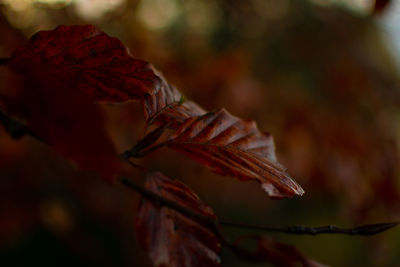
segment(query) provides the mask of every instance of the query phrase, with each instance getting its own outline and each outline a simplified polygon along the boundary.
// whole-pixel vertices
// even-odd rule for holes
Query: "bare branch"
[[[220,221],[219,224],[223,226],[230,227],[240,228],[252,230],[257,230],[269,232],[277,232],[289,234],[304,235],[332,234],[358,235],[367,236],[374,235],[383,232],[392,228],[400,224],[400,222],[382,223],[365,225],[357,227],[351,228],[342,228],[332,225],[316,227],[298,226],[289,226],[279,227],[256,225],[248,224],[232,222]]]
[[[200,214],[175,202],[171,201],[160,196],[140,186],[133,182],[128,178],[122,177],[120,180],[122,184],[135,191],[143,197],[156,203],[162,206],[166,206],[173,209],[194,220],[204,225],[214,232],[220,235],[217,228],[218,224],[217,220],[214,220],[206,216]]]
[[[131,189],[138,193],[144,197],[159,204],[159,205],[166,206],[173,209],[198,222],[203,224],[212,230],[216,233],[217,229],[218,222],[210,218],[197,213],[189,209],[174,202],[164,198],[136,184],[127,178],[123,177],[120,180],[121,183]],[[15,119],[11,117],[6,113],[0,109],[0,122],[5,128],[8,134],[15,139],[28,135],[42,142],[45,142],[31,131],[26,125]],[[119,156],[132,166],[136,168],[145,169],[145,168],[132,162],[127,158],[122,155]]]
[[[228,242],[224,240],[217,226],[232,227],[270,232],[277,232],[289,234],[306,235],[331,234],[361,235],[366,236],[377,234],[385,231],[397,226],[400,222],[383,223],[366,225],[353,228],[342,228],[331,225],[319,227],[293,226],[280,227],[256,225],[233,222],[214,220],[193,211],[179,204],[164,198],[136,184],[129,179],[124,177],[122,177],[120,181],[121,183],[142,196],[160,205],[168,207],[175,210],[192,219],[204,225],[214,232],[222,241],[224,244],[229,246]],[[28,135],[46,144],[46,142],[29,129],[25,124],[11,117],[5,112],[0,109],[0,124],[2,124],[9,135],[15,139],[19,139],[25,135]],[[136,168],[145,169],[144,167],[137,165],[122,155],[120,157]]]

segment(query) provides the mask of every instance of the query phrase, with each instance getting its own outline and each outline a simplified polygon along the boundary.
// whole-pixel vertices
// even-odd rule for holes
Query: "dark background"
[[[399,220],[400,207],[399,160],[400,126],[400,88],[398,66],[394,51],[397,46],[389,41],[385,20],[395,8],[396,0],[376,15],[372,11],[373,1],[227,0],[129,0],[74,1],[70,0],[2,0],[0,4],[0,56],[8,57],[16,47],[37,31],[52,29],[61,24],[94,24],[110,35],[120,38],[135,57],[151,62],[188,97],[208,110],[224,107],[235,116],[256,120],[260,129],[270,131],[274,136],[279,160],[307,192],[303,197],[278,201],[269,199],[257,184],[214,175],[201,166],[174,152],[162,149],[139,163],[187,183],[210,206],[221,219],[267,225],[320,225],[333,224],[347,226]],[[48,147],[28,137],[14,142],[0,127],[0,266],[145,266],[149,264],[146,255],[138,246],[134,231],[134,221],[138,200],[138,195],[120,186],[109,186],[92,173],[83,171]],[[394,229],[374,237],[324,236],[290,236],[279,234],[272,235],[275,239],[295,245],[308,257],[333,266],[397,266],[400,259],[400,229]],[[120,152],[130,147],[141,135],[144,123],[139,102],[117,106],[105,106],[110,134]],[[239,261],[228,251],[222,250],[222,266],[263,266]],[[0,71],[0,92],[12,92],[6,81],[7,74],[3,67]],[[252,232],[227,229],[226,234],[232,239]],[[145,177],[127,166],[125,171],[140,183]]]

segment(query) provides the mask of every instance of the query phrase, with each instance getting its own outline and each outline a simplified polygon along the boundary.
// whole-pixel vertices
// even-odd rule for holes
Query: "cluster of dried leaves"
[[[115,149],[105,129],[104,118],[99,103],[121,103],[129,101],[142,101],[147,125],[156,125],[156,129],[151,132],[132,149],[124,153],[124,158],[141,155],[155,147],[166,146],[185,154],[219,174],[232,176],[244,180],[257,180],[271,197],[279,198],[303,194],[303,189],[287,175],[285,171],[276,161],[272,136],[258,130],[254,122],[240,120],[222,109],[214,112],[206,112],[192,101],[185,101],[183,95],[171,85],[148,63],[131,57],[127,49],[118,39],[112,38],[92,26],[61,26],[52,31],[45,31],[35,34],[28,43],[17,48],[7,63],[10,69],[23,77],[23,85],[18,99],[7,107],[26,121],[29,128],[34,134],[77,163],[83,168],[96,170],[107,180],[114,181],[119,173],[119,160]],[[221,241],[212,230],[175,210],[143,199],[139,208],[137,228],[141,242],[146,249],[155,265],[179,266],[218,265]],[[213,211],[206,205],[186,186],[159,173],[149,174],[145,186],[148,190],[188,208],[195,212],[216,220]],[[161,144],[156,140],[166,131],[168,136]]]
[[[83,167],[99,170],[108,180],[118,173],[115,152],[111,140],[107,137],[100,108],[95,103],[121,103],[129,101],[142,101],[147,122],[163,128],[167,125],[173,132],[165,144],[174,149],[186,154],[220,174],[233,176],[245,180],[253,179],[259,181],[271,197],[278,197],[300,195],[304,192],[285,172],[277,163],[275,158],[272,137],[267,133],[260,132],[254,123],[241,120],[222,110],[207,113],[191,101],[182,102],[183,96],[146,62],[132,58],[127,49],[118,39],[112,38],[92,26],[72,27],[61,26],[53,31],[45,31],[34,35],[28,43],[16,49],[8,63],[10,68],[24,77],[24,85],[19,105],[24,106],[26,111],[25,118],[35,133],[62,153],[72,158]],[[147,148],[154,144],[146,144]]]
[[[32,37],[28,43],[17,48],[5,66],[18,74],[22,82],[18,98],[6,103],[9,111],[24,120],[32,134],[50,145],[62,154],[74,160],[81,168],[96,170],[108,181],[115,181],[120,173],[121,159],[131,162],[132,158],[139,157],[164,146],[180,152],[207,167],[217,174],[235,177],[241,180],[258,181],[271,198],[280,198],[301,195],[305,192],[285,171],[276,160],[272,135],[259,130],[254,122],[242,120],[222,109],[210,112],[205,111],[194,102],[185,100],[184,96],[147,62],[132,58],[127,49],[118,39],[110,37],[93,26],[60,26],[54,30],[39,32]],[[315,262],[307,260],[294,247],[258,238],[258,249],[255,253],[246,251],[235,244],[228,244],[215,229],[160,203],[143,198],[139,207],[136,226],[139,239],[155,266],[216,266],[220,264],[219,252],[222,245],[227,245],[236,254],[246,259],[268,261],[278,265],[291,266],[297,263],[307,266],[318,266]],[[123,103],[130,101],[141,101],[148,129],[153,129],[136,145],[119,156],[106,130],[101,103]],[[187,186],[160,173],[148,173],[145,186],[147,190],[167,200],[174,202],[196,214],[217,222],[217,218],[210,207],[203,203]]]

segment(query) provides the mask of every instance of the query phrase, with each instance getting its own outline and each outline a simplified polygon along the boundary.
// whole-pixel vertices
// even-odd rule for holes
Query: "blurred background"
[[[52,29],[61,24],[94,24],[110,35],[120,38],[135,57],[151,62],[188,97],[208,110],[224,107],[236,116],[257,121],[260,129],[270,131],[275,138],[278,159],[307,192],[303,197],[278,201],[269,199],[256,182],[241,182],[212,174],[208,170],[178,154],[167,150],[158,151],[139,163],[186,183],[224,220],[270,225],[319,225],[334,224],[346,226],[399,220],[400,216],[400,81],[399,77],[400,55],[400,1],[343,0],[108,0],[0,0],[0,57],[8,57],[16,47],[37,31]],[[134,220],[139,197],[121,186],[110,186],[91,173],[79,170],[75,165],[46,146],[28,137],[20,141],[12,141],[0,126],[0,266],[149,266],[146,254],[138,247],[134,231]],[[373,237],[323,236],[288,236],[280,234],[269,235],[277,240],[294,245],[310,258],[332,266],[397,266],[400,259],[400,228]],[[142,134],[144,123],[140,103],[106,106],[110,134],[121,152],[131,147]],[[240,261],[228,251],[222,250],[222,266],[269,266]],[[231,240],[252,232],[226,228],[225,233]],[[0,71],[0,92],[7,91],[6,74],[3,67]],[[126,166],[126,172],[139,183],[144,175]]]

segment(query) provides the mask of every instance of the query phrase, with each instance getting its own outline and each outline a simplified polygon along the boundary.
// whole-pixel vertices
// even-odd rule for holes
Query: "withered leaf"
[[[104,176],[107,180],[111,180],[119,170],[119,164],[114,146],[105,129],[105,118],[101,107],[93,103],[101,101],[114,102],[121,102],[129,100],[138,100],[157,91],[160,81],[148,63],[131,58],[127,49],[118,39],[110,37],[93,26],[60,26],[51,31],[43,31],[36,34],[25,44],[16,49],[7,65],[11,70],[20,75],[21,85],[18,103],[14,108],[16,113],[21,114],[34,134],[51,145],[58,151],[78,163],[82,168],[96,170]]]
[[[73,90],[78,90],[86,94],[91,100],[99,102],[123,102],[131,100],[141,100],[145,94],[150,95],[158,91],[161,82],[148,63],[131,57],[127,48],[117,39],[109,36],[92,25],[78,26],[62,26],[50,31],[42,31],[35,34],[27,43],[17,48],[12,55],[9,65],[12,70],[25,76],[31,75],[33,69],[39,70],[47,75],[55,78]],[[42,74],[41,79],[47,78]]]
[[[81,168],[94,170],[101,174],[108,181],[112,180],[119,171],[119,162],[116,156],[117,154],[113,143],[109,137],[105,127],[105,119],[103,111],[99,105],[94,104],[88,99],[86,95],[79,91],[73,90],[53,77],[48,77],[45,79],[25,79],[24,86],[20,99],[21,110],[25,113],[23,118],[27,121],[29,130],[36,136],[53,147],[54,149],[76,162]],[[41,75],[39,72],[36,77]]]
[[[194,116],[198,116],[204,114],[205,112],[202,108],[192,101],[185,101],[183,95],[173,86],[168,83],[162,75],[162,74],[154,70],[161,81],[159,89],[155,94],[145,96],[142,102],[146,121],[150,124],[160,125],[168,123],[170,128],[176,128],[187,119]]]
[[[223,109],[215,112],[210,112],[202,116],[189,118],[170,136],[167,143],[169,147],[185,154],[202,164],[208,167],[218,174],[236,177],[242,180],[255,180],[261,183],[263,189],[268,193],[270,197],[277,198],[288,197],[296,195],[301,195],[305,192],[296,182],[292,180],[281,166],[276,161],[272,136],[268,133],[263,133],[259,131],[254,121],[245,121],[233,116]]]
[[[376,14],[382,13],[387,7],[388,5],[391,1],[389,0],[375,0],[374,6],[373,9],[373,13]]]
[[[149,254],[151,260],[155,266],[187,267],[192,266],[218,266],[220,262],[218,254],[220,250],[220,241],[211,230],[176,211],[167,207],[159,205],[144,199],[142,199],[140,204],[136,222],[136,229],[139,241]],[[145,186],[150,191],[190,209],[199,214],[215,219],[215,216],[210,207],[202,203],[198,197],[185,185],[175,180],[169,178],[160,173],[152,173],[148,175]]]

